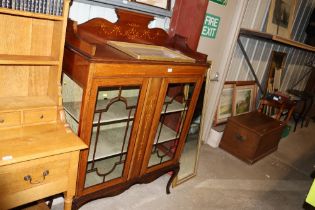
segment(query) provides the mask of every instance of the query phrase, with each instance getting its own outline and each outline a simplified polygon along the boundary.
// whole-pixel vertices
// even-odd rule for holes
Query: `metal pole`
[[[243,46],[239,37],[238,37],[237,41],[242,52],[249,67],[253,76],[254,76],[255,81],[258,86],[259,89],[262,94],[263,94],[263,90],[259,80],[258,79],[253,67],[251,64],[251,63],[247,54]]]

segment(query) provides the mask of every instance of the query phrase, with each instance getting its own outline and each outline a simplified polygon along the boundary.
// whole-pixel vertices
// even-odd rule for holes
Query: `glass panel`
[[[119,87],[100,87],[98,90],[98,96],[94,114],[93,127],[89,151],[86,175],[85,187],[88,187],[106,182],[123,176],[124,166],[126,159],[130,136],[133,124],[134,117],[140,92],[140,87],[131,87],[121,86]]]
[[[205,82],[204,82],[198,99],[190,126],[183,151],[182,151],[180,159],[180,170],[177,177],[173,183],[173,187],[185,181],[190,178],[194,177],[196,174],[196,168],[199,154],[199,150],[200,138],[199,139],[200,132],[200,128],[202,111],[203,103],[205,88]]]
[[[73,131],[77,134],[78,134],[78,126],[80,115],[81,105],[82,103],[83,89],[66,75],[67,74],[63,74],[62,91],[63,104],[65,111],[65,115],[67,123],[68,123]]]
[[[178,175],[178,179],[181,179],[187,177],[195,172],[195,168],[196,164],[198,149],[198,143],[199,135],[200,121],[196,122],[198,121],[192,123],[187,136],[183,152],[182,152],[180,160],[180,165],[181,167],[180,172]]]
[[[174,158],[177,149],[178,143],[182,130],[183,124],[185,120],[188,109],[194,89],[195,84],[183,84],[170,84],[168,88],[160,118],[159,124],[155,138],[148,167],[151,167],[168,161]]]

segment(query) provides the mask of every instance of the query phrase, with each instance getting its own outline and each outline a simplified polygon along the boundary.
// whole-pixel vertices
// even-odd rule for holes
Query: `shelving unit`
[[[298,48],[296,49],[306,50],[312,52],[314,52],[315,51],[315,47],[299,42],[286,38],[276,35],[271,34],[264,32],[243,28],[241,28],[240,31],[240,35],[243,36],[250,37],[258,39],[265,39],[263,40],[274,42],[291,47]]]
[[[244,56],[245,60],[248,65],[251,72],[259,89],[262,94],[264,94],[264,91],[258,79],[254,69],[252,65],[244,47],[240,39],[240,35],[241,36],[257,39],[260,39],[265,41],[272,42],[302,50],[307,50],[305,51],[313,52],[315,51],[315,47],[289,39],[279,36],[259,31],[249,29],[241,28],[239,34],[238,40],[237,41],[240,48]]]
[[[60,80],[66,28],[69,5],[69,1],[65,0],[63,7],[63,16],[55,16],[3,8],[0,8],[0,128],[0,179],[2,180],[0,190],[0,209],[9,209],[64,192],[65,201],[64,208],[70,210],[75,190],[77,175],[77,167],[80,150],[87,147],[84,143],[68,129],[63,118],[63,112]]]
[[[20,116],[16,123],[9,123],[5,126],[0,127],[15,126],[24,126],[24,124],[55,122],[57,121],[57,108],[61,106],[60,89],[57,84],[60,78],[63,53],[63,46],[67,15],[68,8],[66,5],[64,16],[56,16],[4,8],[0,8],[0,37],[2,37],[0,44],[0,80],[2,81],[0,85],[0,118],[8,118],[8,111],[18,111]],[[30,110],[35,108],[34,115],[38,115],[39,119],[35,116],[33,120],[26,119],[29,115]],[[40,115],[37,114],[39,108],[45,108]],[[4,111],[6,116],[1,116]],[[53,118],[49,115],[56,115]],[[47,111],[48,106],[51,110]],[[50,119],[45,120],[46,116]]]

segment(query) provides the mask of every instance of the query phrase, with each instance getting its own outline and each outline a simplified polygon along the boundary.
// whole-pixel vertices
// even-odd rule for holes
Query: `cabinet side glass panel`
[[[136,86],[119,86],[117,87],[99,87],[98,89],[97,100],[94,113],[93,126],[91,137],[86,175],[85,183],[85,187],[88,187],[107,182],[114,179],[122,177],[123,175],[132,128],[140,92],[140,87]]]
[[[158,127],[156,135],[154,140],[148,167],[158,165],[173,159],[175,155],[178,145],[179,140],[186,117],[187,113],[195,87],[194,83],[178,83],[174,84],[169,84],[162,109]]]
[[[81,104],[82,104],[83,89],[65,74],[63,74],[62,89],[63,105],[65,110],[65,114],[66,120],[69,125],[73,131],[77,134],[78,134],[78,125],[80,117]]]

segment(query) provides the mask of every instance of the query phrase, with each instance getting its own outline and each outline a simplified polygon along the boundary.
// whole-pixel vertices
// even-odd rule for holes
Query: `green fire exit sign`
[[[220,21],[220,17],[207,13],[205,17],[204,24],[202,30],[201,36],[206,37],[213,39],[217,38],[216,37],[216,36]]]
[[[218,4],[220,4],[226,6],[227,5],[227,1],[229,0],[209,0]]]

